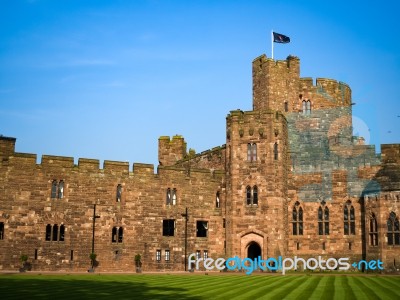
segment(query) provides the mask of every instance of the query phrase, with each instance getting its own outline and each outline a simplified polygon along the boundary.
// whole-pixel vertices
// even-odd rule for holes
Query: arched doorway
[[[251,259],[252,260],[256,259],[254,258],[262,257],[261,249],[260,245],[256,242],[252,241],[254,242],[250,242],[247,249],[247,257]]]

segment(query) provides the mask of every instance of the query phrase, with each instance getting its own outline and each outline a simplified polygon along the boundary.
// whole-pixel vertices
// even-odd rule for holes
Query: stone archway
[[[262,253],[261,246],[256,242],[253,241],[249,243],[247,249],[247,257],[251,259],[252,260],[256,259],[254,258],[262,257]]]

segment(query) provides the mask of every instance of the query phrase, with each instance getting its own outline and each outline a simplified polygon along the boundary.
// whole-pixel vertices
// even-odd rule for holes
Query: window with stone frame
[[[52,182],[51,191],[51,198],[53,199],[57,198],[57,187],[58,185],[57,180],[53,180]]]
[[[165,250],[165,261],[170,261],[170,250],[166,249],[168,250]]]
[[[389,216],[388,220],[387,221],[387,237],[388,245],[400,245],[400,230],[399,221],[395,213],[392,211]]]
[[[378,226],[376,217],[374,213],[372,213],[369,220],[369,232],[370,246],[378,246]]]
[[[208,258],[208,250],[203,250],[203,256],[204,260]]]
[[[176,188],[170,189],[172,188],[167,188],[166,199],[166,205],[176,205],[177,203],[177,192]]]
[[[46,226],[45,237],[45,241],[53,241],[64,242],[65,238],[65,225],[61,224],[59,227],[57,224],[51,225],[52,224],[47,224]]]
[[[162,250],[158,249],[156,251],[156,261],[159,262],[161,261],[161,251]]]
[[[354,208],[351,204],[351,201],[349,200],[345,203],[344,210],[344,215],[343,213],[344,221],[344,234],[347,235],[355,235],[355,213]]]
[[[310,115],[311,113],[311,101],[309,100],[303,100],[302,102],[303,110],[303,114],[306,115]]]
[[[274,160],[278,160],[278,156],[279,152],[278,151],[278,143],[275,142],[274,145]]]
[[[196,223],[196,237],[207,237],[208,229],[208,221],[198,220]]]
[[[247,148],[247,159],[249,162],[253,162],[257,161],[257,144],[255,143],[248,143]]]
[[[122,243],[123,241],[123,227],[119,227],[115,226],[112,229],[112,243]]]
[[[0,240],[4,240],[4,223],[2,222],[0,222]]]
[[[324,204],[318,208],[318,234],[321,235],[329,235],[329,210]],[[325,206],[324,208],[322,207]]]
[[[58,186],[58,199],[62,199],[64,196],[64,181],[62,180],[60,180]]]
[[[122,185],[120,184],[118,184],[116,190],[116,202],[121,202],[122,200]]]
[[[293,205],[292,214],[292,234],[295,235],[303,235],[303,210],[298,201],[297,200],[294,206]]]
[[[220,208],[220,193],[218,190],[216,193],[216,208]]]
[[[246,204],[249,206],[253,205],[256,206],[258,205],[258,188],[255,184],[252,188],[249,186],[246,187]]]
[[[201,257],[201,250],[196,250],[196,259],[200,259]]]
[[[165,219],[167,220],[163,220],[163,236],[174,236],[175,226],[175,220],[173,219]]]

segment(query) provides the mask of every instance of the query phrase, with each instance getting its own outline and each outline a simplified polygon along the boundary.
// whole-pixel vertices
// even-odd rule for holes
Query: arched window
[[[329,209],[326,207],[323,209],[321,205],[318,210],[318,234],[321,235],[329,235]]]
[[[246,188],[246,201],[247,205],[251,205],[251,188],[252,187],[248,186]]]
[[[46,227],[46,231],[45,240],[47,241],[51,241],[51,231],[52,227],[49,223]]]
[[[274,159],[277,160],[278,160],[278,143],[275,143],[274,146]]]
[[[60,225],[60,230],[59,241],[64,241],[65,237],[65,227],[64,225]]]
[[[400,245],[400,230],[399,221],[394,212],[391,212],[389,216],[389,218],[387,222],[387,229],[388,245]]]
[[[118,230],[118,243],[122,243],[123,239],[123,229],[121,226]]]
[[[54,225],[53,225],[52,240],[53,241],[57,241],[58,239],[58,225],[56,224]]]
[[[306,109],[307,109],[306,105],[306,101],[304,99],[302,102],[302,108],[303,114],[306,114]]]
[[[58,198],[61,199],[64,197],[64,181],[62,180],[60,180],[58,188]]]
[[[254,186],[253,189],[253,203],[251,204],[258,205],[258,190],[257,186]]]
[[[220,208],[220,193],[221,192],[217,191],[216,196],[216,208]]]
[[[369,222],[369,227],[370,245],[373,246],[378,246],[378,227],[376,217],[374,213],[372,213]]]
[[[53,180],[52,182],[51,191],[51,198],[53,199],[57,198],[57,180]]]
[[[169,205],[171,204],[171,189],[169,188],[167,189],[166,198],[166,204]]]
[[[117,227],[113,227],[112,230],[112,243],[116,243],[117,241]]]
[[[172,191],[172,205],[176,205],[177,199],[177,190],[174,188]]]
[[[297,201],[293,207],[292,214],[292,231],[293,235],[303,235],[303,212],[302,207],[301,207],[299,202]]]
[[[351,204],[351,201],[347,201],[344,207],[344,212],[343,216],[344,220],[344,234],[347,235],[354,235],[355,233],[355,213],[354,208]]]
[[[122,198],[122,185],[120,184],[117,185],[116,196],[116,200],[117,202],[121,202]]]

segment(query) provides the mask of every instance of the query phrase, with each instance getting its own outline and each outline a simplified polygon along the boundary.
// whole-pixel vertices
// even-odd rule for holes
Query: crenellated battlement
[[[323,78],[317,78],[315,85],[312,78],[308,77],[300,78],[300,59],[294,56],[288,56],[286,60],[274,60],[263,55],[256,58],[253,62],[253,110],[278,110],[286,113],[303,111],[303,101],[310,101],[313,109],[349,106],[351,105],[351,89],[347,84],[333,79]]]
[[[168,136],[162,136],[159,138],[158,149],[158,154],[159,164],[164,166],[169,165],[173,165],[178,161],[185,157],[187,144],[186,143],[181,135],[176,135],[171,138]]]

